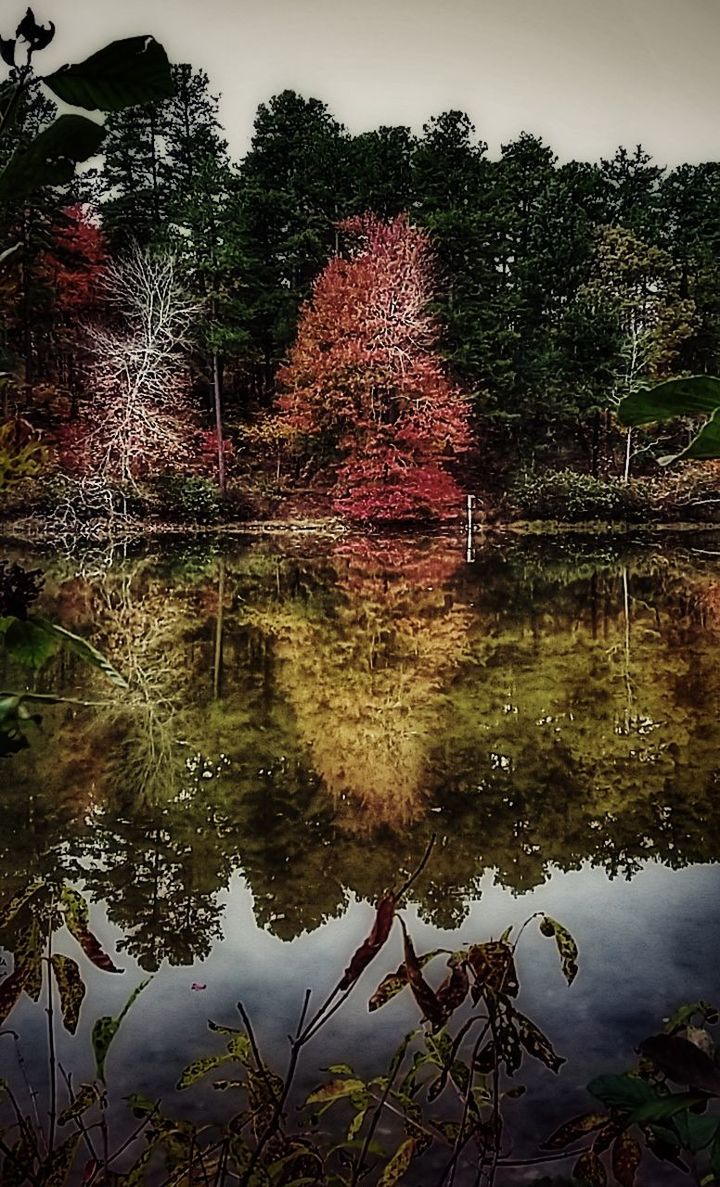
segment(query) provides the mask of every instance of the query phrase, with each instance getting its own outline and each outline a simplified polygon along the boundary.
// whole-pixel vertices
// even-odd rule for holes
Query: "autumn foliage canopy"
[[[335,510],[359,520],[394,521],[442,518],[457,515],[463,496],[450,470],[453,460],[470,446],[467,404],[449,381],[437,348],[439,329],[428,308],[433,296],[433,256],[427,235],[402,215],[386,223],[367,215],[343,222],[339,227],[355,245],[348,259],[336,255],[325,267],[301,316],[296,344],[278,377],[284,392],[280,399],[281,416],[293,427],[305,456],[317,467],[331,467],[335,480],[333,493]]]
[[[102,286],[108,259],[104,236],[98,221],[78,203],[64,210],[64,221],[57,232],[55,249],[49,260],[52,270],[58,305],[62,312],[74,316],[86,317],[95,313],[103,298]]]

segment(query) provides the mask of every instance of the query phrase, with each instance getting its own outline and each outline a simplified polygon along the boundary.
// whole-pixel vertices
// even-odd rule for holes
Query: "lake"
[[[539,1025],[564,1063],[556,1074],[529,1056],[513,1078],[526,1092],[503,1102],[505,1125],[494,1181],[502,1185],[569,1182],[573,1159],[543,1161],[538,1146],[566,1118],[598,1108],[585,1086],[595,1077],[632,1068],[637,1046],[683,1003],[718,998],[720,859],[720,560],[712,537],[679,536],[666,544],[624,538],[482,539],[468,563],[462,542],[443,537],[320,540],[301,535],[247,540],[196,539],[121,549],[86,548],[71,556],[11,553],[26,567],[44,571],[43,616],[94,643],[128,681],[122,690],[68,649],[58,650],[35,674],[4,658],[0,687],[53,693],[82,702],[43,706],[41,723],[27,725],[28,747],[1,761],[0,862],[3,901],[37,883],[36,901],[46,903],[66,885],[80,890],[90,905],[90,928],[122,976],[96,967],[65,928],[55,930],[54,950],[79,960],[86,988],[75,1036],[55,1024],[56,1058],[77,1086],[94,1078],[91,1027],[100,1015],[117,1016],[132,989],[150,976],[108,1052],[109,1120],[120,1146],[137,1123],[121,1098],[141,1092],[194,1122],[229,1118],[237,1108],[232,1091],[211,1088],[220,1068],[181,1092],[174,1087],[187,1063],[224,1049],[206,1021],[239,1028],[238,999],[244,1004],[268,1064],[281,1071],[307,987],[319,1004],[373,924],[375,902],[410,877],[435,839],[401,912],[418,953],[496,940],[537,912],[560,921],[579,945],[578,975],[567,985],[553,940],[529,925],[516,952],[520,1009]],[[378,1075],[421,1013],[407,989],[371,1013],[367,1001],[381,980],[404,960],[397,922],[387,942],[302,1057],[290,1109],[331,1076],[320,1069],[342,1062],[364,1078]],[[0,1036],[0,1065],[23,1101],[30,1082],[44,1108],[49,1097],[45,990],[36,1003],[24,992],[5,1024],[20,1037]],[[415,1160],[402,1183],[434,1184],[446,1154],[431,1152]],[[643,1184],[688,1182],[684,1171],[646,1156]],[[8,964],[34,904],[31,897],[4,934]],[[377,1125],[377,1141],[398,1144],[392,1114]],[[471,1166],[459,1160],[456,1187],[479,1182]],[[440,959],[425,974],[436,987],[447,970]],[[147,1182],[174,1182],[156,1167]],[[82,1158],[68,1181],[82,1181]]]

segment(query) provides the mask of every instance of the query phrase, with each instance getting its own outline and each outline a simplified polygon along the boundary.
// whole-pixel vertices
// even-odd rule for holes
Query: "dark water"
[[[42,613],[96,643],[129,680],[129,691],[116,690],[75,655],[59,652],[31,679],[32,687],[99,704],[49,708],[28,749],[2,764],[0,859],[4,900],[36,877],[81,887],[91,901],[91,925],[124,973],[110,976],[85,963],[87,990],[76,1037],[58,1033],[58,1056],[78,1084],[94,1074],[88,1034],[97,1016],[118,1013],[133,986],[155,974],[123,1024],[108,1060],[114,1099],[141,1090],[195,1120],[233,1110],[225,1096],[201,1085],[180,1095],[172,1088],[186,1063],[216,1049],[206,1018],[237,1025],[236,1000],[244,1000],[269,1062],[282,1062],[306,986],[320,995],[333,985],[372,921],[374,900],[415,868],[433,834],[438,838],[405,914],[418,951],[486,940],[540,910],[562,920],[579,942],[581,971],[568,989],[553,944],[529,927],[517,953],[521,1004],[567,1060],[557,1077],[531,1059],[518,1076],[528,1093],[510,1105],[504,1158],[526,1158],[561,1119],[594,1107],[584,1087],[595,1075],[632,1066],[635,1046],[683,1002],[718,996],[720,870],[720,563],[705,540],[673,546],[488,543],[468,565],[455,541],[404,539],[315,544],[294,540],[152,548],[136,556],[23,557],[46,571]],[[340,1060],[375,1075],[419,1014],[407,992],[371,1015],[366,1001],[382,976],[403,960],[398,932],[303,1060],[298,1095],[323,1079],[318,1069]],[[11,1014],[32,1082],[46,1092],[46,1015],[25,995]],[[498,1183],[536,1183],[540,1174],[569,1174],[571,1163],[501,1169]],[[13,1041],[5,1036],[0,1052],[3,1074],[17,1076]],[[19,689],[28,674],[6,663],[0,686]],[[687,1181],[654,1163],[643,1183]],[[60,931],[57,950],[72,952],[73,938]],[[114,1122],[125,1133],[121,1104]]]

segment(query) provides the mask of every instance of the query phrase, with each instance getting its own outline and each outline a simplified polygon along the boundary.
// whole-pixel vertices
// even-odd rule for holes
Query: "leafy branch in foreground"
[[[209,1020],[209,1030],[224,1041],[224,1048],[192,1062],[181,1073],[177,1087],[186,1091],[213,1074],[213,1090],[242,1097],[242,1105],[226,1123],[179,1121],[161,1111],[161,1104],[134,1092],[128,1100],[139,1124],[113,1151],[107,1132],[108,1092],[105,1065],[107,1050],[143,984],[135,990],[120,1015],[99,1020],[92,1031],[97,1078],[76,1090],[62,1068],[67,1101],[52,1093],[50,1134],[19,1109],[2,1151],[6,1164],[32,1184],[48,1173],[51,1158],[65,1160],[68,1174],[85,1155],[84,1182],[240,1184],[246,1187],[355,1187],[367,1181],[385,1187],[399,1183],[415,1164],[434,1167],[434,1178],[421,1181],[446,1187],[472,1176],[479,1182],[493,1183],[500,1168],[514,1161],[502,1151],[504,1106],[525,1091],[513,1078],[530,1055],[556,1072],[563,1062],[541,1030],[516,1007],[519,986],[515,961],[518,943],[532,919],[557,943],[568,983],[577,972],[577,947],[564,926],[546,916],[533,915],[514,937],[510,928],[498,939],[418,955],[401,908],[430,852],[430,848],[408,881],[379,899],[371,928],[327,997],[313,1010],[308,989],[289,1046],[287,1069],[279,1076],[264,1059],[247,1009],[239,1002],[240,1026]],[[390,940],[394,929],[402,938],[403,959],[395,974],[385,977],[367,1005],[371,1012],[386,1006],[395,995],[408,989],[418,1006],[419,1024],[402,1038],[384,1074],[364,1078],[347,1063],[333,1063],[297,1112],[291,1109],[299,1063],[306,1048],[359,987],[363,975]],[[114,972],[114,965],[87,930],[88,910],[83,896],[68,886],[54,900],[86,955],[99,967]],[[49,955],[60,994],[66,1028],[74,1030],[85,991],[79,968],[72,958]],[[44,886],[32,883],[7,906],[0,927],[24,918],[35,929]],[[38,990],[35,975],[19,972],[13,986],[18,993]],[[22,929],[14,943],[18,971],[26,968]],[[446,967],[438,984],[425,970],[443,955]],[[55,1146],[54,1130],[73,1124],[77,1133]],[[54,1048],[50,1046],[51,1083],[56,1084]],[[434,1162],[419,1162],[433,1148]],[[104,1154],[95,1148],[99,1128]]]
[[[89,110],[108,112],[169,97],[174,93],[169,63],[163,47],[148,35],[114,41],[79,64],[65,66],[45,76],[35,76],[34,57],[53,41],[56,29],[51,21],[47,27],[36,22],[32,9],[28,8],[13,38],[0,38],[0,55],[11,71],[10,77],[0,84],[0,141],[8,136],[22,119],[24,96],[34,81],[39,81],[63,102]],[[105,135],[103,127],[87,117],[73,113],[61,115],[26,146],[17,148],[0,173],[0,203],[15,203],[41,187],[66,184],[74,177],[75,167],[98,152]]]
[[[668,380],[651,387],[642,388],[630,394],[621,401],[618,408],[618,418],[621,424],[631,427],[664,422],[682,417],[697,417],[704,414],[710,416],[685,448],[676,454],[659,459],[662,466],[684,459],[703,459],[708,460],[720,458],[720,379],[703,375]]]
[[[707,1027],[717,1025],[720,1017],[715,1007],[702,1000],[679,1008],[665,1023],[664,1032],[640,1042],[638,1067],[620,1075],[603,1075],[593,1080],[587,1089],[606,1111],[587,1112],[564,1123],[543,1143],[543,1150],[555,1155],[590,1139],[590,1144],[571,1155],[576,1159],[574,1174],[576,1181],[593,1185],[614,1182],[620,1187],[632,1187],[646,1152],[707,1187],[720,1183],[720,1116],[708,1112],[708,1106],[720,1096],[720,1069],[716,1044]],[[672,1084],[684,1087],[684,1091],[673,1091]]]

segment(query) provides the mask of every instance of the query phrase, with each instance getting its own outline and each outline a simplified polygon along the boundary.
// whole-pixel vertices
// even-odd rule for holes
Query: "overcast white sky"
[[[629,147],[640,141],[664,164],[720,158],[720,0],[35,0],[36,17],[57,22],[59,34],[46,56],[49,66],[83,57],[111,38],[149,32],[164,43],[172,59],[204,67],[222,98],[222,112],[231,148],[237,156],[247,148],[257,103],[286,87],[323,99],[352,132],[398,122],[419,129],[428,117],[452,106],[466,110],[493,151],[523,130],[536,132],[550,142],[562,159],[608,156],[621,141]],[[25,0],[5,1],[3,23],[9,32],[24,11]]]

